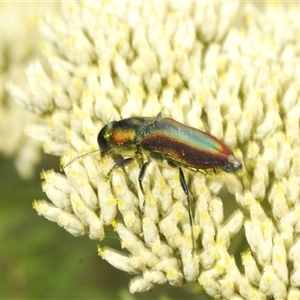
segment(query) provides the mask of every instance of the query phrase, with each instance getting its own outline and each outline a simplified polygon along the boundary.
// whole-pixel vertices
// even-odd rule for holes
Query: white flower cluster
[[[58,4],[53,4],[45,3],[37,5],[30,3],[22,3],[21,5],[9,2],[1,2],[0,7],[0,25],[1,29],[0,44],[0,142],[0,155],[6,157],[12,157],[19,175],[25,178],[30,178],[34,173],[34,167],[40,160],[41,156],[40,145],[35,141],[27,137],[24,133],[24,129],[28,123],[37,122],[39,118],[13,102],[10,98],[5,88],[6,83],[12,80],[20,84],[25,82],[24,73],[24,68],[29,61],[36,55],[37,49],[38,31],[36,26],[41,15],[47,11],[55,10]]]
[[[65,175],[49,171],[43,172],[43,189],[51,201],[39,200],[34,202],[34,207],[39,214],[57,223],[75,236],[88,234],[91,239],[104,239],[104,227],[112,226],[119,236],[124,253],[108,247],[98,247],[98,254],[115,267],[136,276],[130,282],[131,293],[147,291],[157,284],[168,283],[175,286],[197,281],[210,296],[220,299],[298,299],[300,295],[299,223],[300,219],[300,140],[299,136],[300,118],[299,89],[300,68],[298,35],[300,31],[299,6],[291,8],[271,4],[261,11],[251,4],[239,6],[237,2],[109,2],[85,1],[79,3],[71,2],[63,3],[61,16],[47,17],[41,29],[44,39],[41,48],[48,66],[36,62],[27,71],[28,86],[25,90],[11,85],[10,91],[15,100],[31,111],[44,116],[44,124],[32,124],[29,135],[43,142],[46,153],[62,156]],[[146,200],[145,213],[140,213],[145,198],[138,187],[139,164],[135,162],[112,172],[110,181],[105,177],[114,165],[112,158],[92,154],[76,159],[81,155],[98,149],[96,138],[99,131],[109,121],[135,116],[156,116],[161,110],[163,115],[197,128],[203,128],[223,141],[234,150],[237,158],[244,160],[243,174],[214,177],[185,173],[193,201],[194,220],[193,231],[198,249],[192,251],[191,231],[185,194],[181,187],[177,170],[152,163],[147,170],[143,183]],[[245,234],[247,243],[232,251],[232,239]],[[242,268],[235,262],[242,255]],[[232,210],[225,214],[227,206]],[[232,203],[239,204],[232,209]]]

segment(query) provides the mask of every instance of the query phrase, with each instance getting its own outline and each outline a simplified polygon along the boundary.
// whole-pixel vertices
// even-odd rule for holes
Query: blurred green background
[[[1,159],[0,175],[1,180],[0,191],[1,206],[0,211],[0,295],[0,299],[197,299],[211,299],[208,297],[195,294],[198,284],[175,288],[167,285],[157,286],[151,291],[141,294],[131,295],[128,290],[128,286],[131,276],[114,268],[97,256],[97,241],[91,241],[87,236],[79,237],[74,237],[54,223],[50,222],[43,217],[39,217],[32,207],[32,200],[37,199],[47,199],[46,195],[42,192],[41,181],[39,174],[43,169],[47,170],[59,165],[58,159],[49,156],[45,156],[42,163],[36,168],[36,175],[31,181],[23,181],[18,175],[11,161]],[[100,245],[106,244],[117,248],[120,242],[115,238],[106,238]]]

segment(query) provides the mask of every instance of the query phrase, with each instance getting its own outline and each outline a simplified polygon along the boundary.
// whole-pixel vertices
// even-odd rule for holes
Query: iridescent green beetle
[[[162,161],[167,161],[170,166],[179,168],[180,182],[184,192],[186,194],[189,212],[189,217],[191,228],[193,223],[191,209],[189,193],[185,178],[182,169],[183,168],[196,172],[200,172],[206,174],[211,174],[231,172],[236,172],[242,168],[242,163],[234,157],[232,150],[215,137],[205,132],[182,124],[170,118],[163,118],[160,112],[155,118],[135,117],[128,118],[118,121],[113,121],[104,126],[100,131],[98,135],[98,143],[100,150],[102,156],[113,154],[121,155],[123,158],[118,161],[110,172],[115,168],[123,166],[131,162],[137,158],[147,157]],[[144,192],[142,181],[146,168],[150,162],[148,159],[142,166],[138,178],[141,191]],[[192,231],[193,248],[194,250],[194,236]]]

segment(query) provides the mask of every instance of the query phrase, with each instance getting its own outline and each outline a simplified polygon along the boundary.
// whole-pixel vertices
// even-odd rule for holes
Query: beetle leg
[[[128,164],[132,162],[135,158],[123,158],[121,159],[115,163],[115,164],[105,177],[107,179],[109,179],[111,174],[114,169],[121,167],[123,167]]]
[[[186,194],[188,207],[189,217],[190,224],[191,228],[191,236],[193,245],[193,252],[195,249],[195,243],[193,231],[193,225],[192,212],[190,200],[189,192],[184,175],[184,174],[181,168],[179,167],[178,166],[180,181],[180,183],[185,194]]]
[[[142,210],[142,215],[144,214],[145,210],[145,201],[146,199],[142,183],[143,178],[147,167],[150,163],[150,161],[148,161],[144,163],[141,168],[140,171],[138,179],[140,188],[144,196],[144,200]]]
[[[181,186],[187,198],[188,211],[189,215],[189,220],[191,228],[192,247],[193,252],[195,249],[195,242],[193,230],[193,225],[192,212],[190,200],[189,191],[186,182],[184,174],[181,168],[172,162],[168,160],[168,164],[172,167],[177,167],[179,171],[179,177]]]

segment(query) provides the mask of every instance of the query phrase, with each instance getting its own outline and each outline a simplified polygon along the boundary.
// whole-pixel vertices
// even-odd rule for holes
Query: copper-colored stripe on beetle
[[[182,187],[187,198],[190,225],[191,229],[193,224],[189,193],[184,175],[181,168],[185,168],[195,172],[199,172],[207,174],[224,172],[236,172],[242,168],[242,163],[235,158],[231,149],[215,137],[205,132],[185,125],[169,118],[163,118],[160,113],[154,118],[134,117],[128,118],[118,121],[113,121],[104,126],[100,131],[98,135],[98,144],[101,152],[101,156],[113,154],[121,155],[123,158],[118,161],[109,173],[115,168],[123,166],[131,162],[135,159],[144,156],[158,160],[163,160],[168,162],[170,166],[177,167],[179,171],[180,181]],[[139,175],[139,183],[141,191],[144,193],[142,181],[146,168],[149,164],[149,161],[145,161],[142,166]],[[195,247],[194,235],[192,229],[191,233],[193,243],[192,248],[194,251]],[[144,212],[145,202],[141,211]]]

